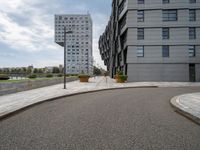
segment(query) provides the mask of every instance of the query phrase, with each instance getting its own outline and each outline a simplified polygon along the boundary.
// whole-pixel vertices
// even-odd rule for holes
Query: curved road
[[[174,112],[169,103],[170,98],[176,95],[191,92],[198,92],[200,88],[146,88],[144,89],[130,89],[106,91],[79,95],[56,100],[55,101],[47,102],[29,109],[6,119],[0,121],[0,149],[3,150],[200,150],[200,127],[186,118]]]

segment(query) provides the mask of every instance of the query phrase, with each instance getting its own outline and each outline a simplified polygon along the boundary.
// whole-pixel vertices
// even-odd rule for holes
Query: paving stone
[[[200,83],[194,83],[166,82],[142,82],[120,83],[116,83],[115,80],[108,77],[96,77],[94,78],[90,78],[89,83],[80,83],[79,81],[75,81],[67,83],[66,86],[67,89],[63,89],[63,84],[61,84],[45,87],[17,93],[1,96],[0,97],[0,117],[30,105],[50,99],[58,97],[81,92],[85,92],[89,91],[105,89],[114,88],[135,87],[147,86],[170,87],[181,87],[196,86],[200,86]],[[196,97],[200,97],[200,93],[194,96]]]

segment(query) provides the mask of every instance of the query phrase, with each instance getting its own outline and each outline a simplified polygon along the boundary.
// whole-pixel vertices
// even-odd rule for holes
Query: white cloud
[[[51,54],[51,51],[59,51],[63,48],[54,43],[54,11],[57,13],[63,13],[63,6],[56,3],[56,1],[42,0],[44,1],[38,0],[4,0],[6,1],[0,0],[0,41],[14,49],[19,51],[34,52],[47,51]],[[104,66],[99,53],[98,47],[98,43],[99,37],[103,32],[108,20],[108,16],[100,13],[92,13],[93,21],[93,54],[96,61],[99,64],[103,67]],[[71,8],[75,12],[82,12],[88,8],[84,3]],[[43,62],[43,60],[36,62],[39,64],[43,64],[46,62],[50,64],[60,63],[60,60],[56,61],[52,61],[51,59],[46,60],[45,57]],[[13,17],[18,17],[17,20]],[[43,4],[48,4],[48,8],[46,5]],[[50,13],[49,9],[52,9]],[[18,20],[19,17],[21,20]]]
[[[0,2],[0,37],[1,41],[13,48],[19,50],[27,51],[30,52],[46,50],[55,50],[57,49],[54,43],[53,42],[53,35],[54,37],[53,28],[53,24],[49,25],[49,22],[46,21],[52,16],[44,16],[47,15],[43,13],[42,9],[41,9],[34,7],[33,3],[25,3],[25,0],[15,0],[13,1],[4,1]],[[29,20],[23,20],[32,23],[28,26],[24,26],[20,25],[20,23],[13,20],[11,16],[13,15],[23,16],[22,17],[26,16],[25,18]]]

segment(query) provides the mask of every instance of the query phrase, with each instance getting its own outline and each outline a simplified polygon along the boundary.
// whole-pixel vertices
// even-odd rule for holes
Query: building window
[[[137,35],[137,39],[139,40],[143,40],[144,38],[144,28],[138,28]]]
[[[137,57],[144,57],[144,46],[137,46]]]
[[[138,4],[144,4],[144,0],[138,0]]]
[[[196,0],[189,0],[189,3],[196,3]]]
[[[162,28],[162,38],[165,39],[169,39],[170,35],[169,28]]]
[[[189,57],[195,57],[195,46],[194,45],[190,45],[189,48]]]
[[[196,28],[192,27],[190,28],[189,29],[189,39],[196,39]]]
[[[137,21],[140,22],[144,22],[144,10],[138,10],[137,15]]]
[[[170,3],[170,0],[163,0],[163,4],[166,4]]]
[[[163,21],[177,21],[177,10],[163,10]]]
[[[190,9],[189,12],[189,21],[196,21],[196,10],[192,9]]]
[[[165,57],[169,57],[169,46],[167,45],[163,46],[162,47],[162,56]]]

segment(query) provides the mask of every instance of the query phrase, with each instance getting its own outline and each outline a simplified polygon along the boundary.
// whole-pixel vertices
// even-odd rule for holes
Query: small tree
[[[33,73],[32,72],[32,70],[29,66],[27,69],[27,74]]]
[[[38,73],[43,73],[43,69],[39,68],[41,69],[38,69]]]
[[[34,73],[38,73],[38,69],[36,67],[33,72]]]
[[[60,73],[60,69],[57,67],[53,67],[53,69],[52,73]]]
[[[23,67],[22,69],[24,74],[25,73],[27,72],[27,68]]]

